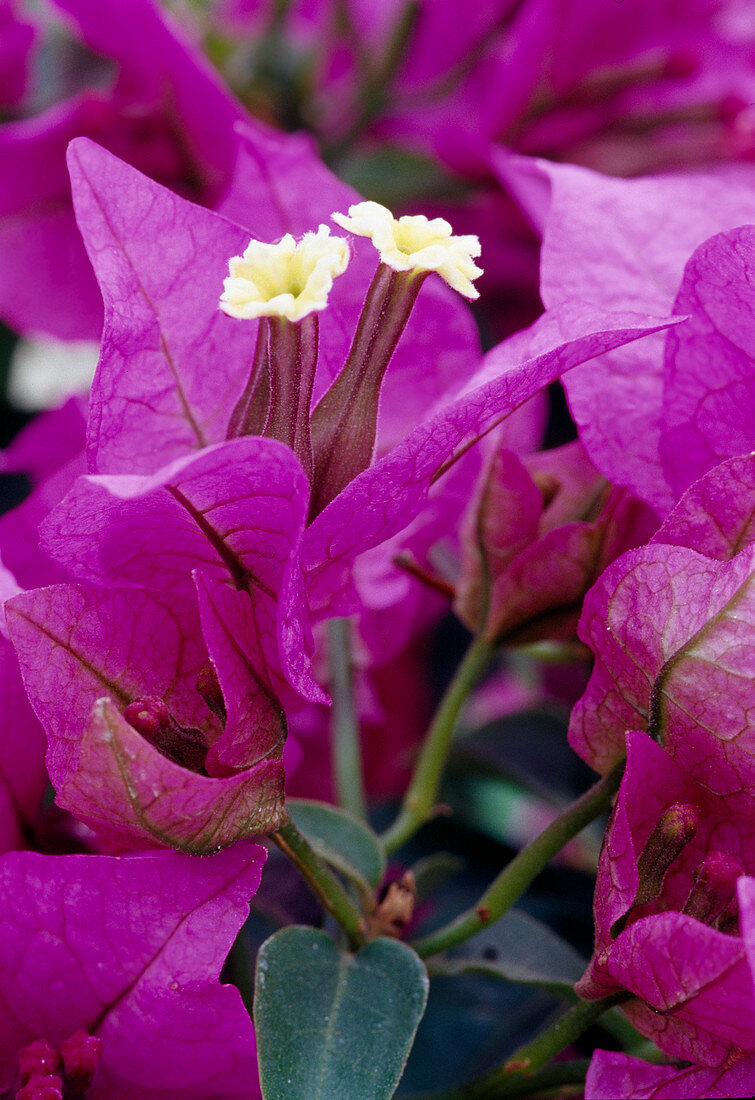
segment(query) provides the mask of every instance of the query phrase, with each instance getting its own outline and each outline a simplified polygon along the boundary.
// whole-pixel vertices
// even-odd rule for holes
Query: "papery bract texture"
[[[752,412],[755,408],[755,274],[755,226],[744,226],[709,239],[695,251],[687,264],[673,312],[689,315],[688,320],[667,336],[660,451],[664,472],[675,497],[720,460],[751,450],[755,444]]]
[[[47,780],[44,764],[45,744],[44,733],[31,708],[24,691],[16,657],[12,647],[5,637],[0,637],[0,771],[0,851],[26,847],[37,823],[41,808],[42,797]]]
[[[183,31],[151,0],[115,0],[106,7],[88,0],[60,0],[55,5],[68,17],[65,21],[93,52],[113,60],[116,72],[97,73],[89,86],[35,115],[0,126],[0,142],[4,167],[0,190],[0,210],[4,216],[0,240],[0,313],[19,331],[46,332],[64,339],[98,336],[102,322],[102,304],[75,225],[64,155],[68,141],[82,134],[96,139],[150,175],[209,204],[216,202],[230,177],[236,146],[233,124],[248,117]]]
[[[722,167],[686,176],[679,175],[633,180],[611,179],[575,166],[501,156],[499,170],[526,202],[534,195],[533,216],[543,230],[541,293],[547,308],[573,300],[591,301],[605,308],[670,312],[689,256],[706,238],[752,221],[755,173],[751,166]],[[664,428],[664,336],[655,336],[573,372],[563,381],[581,438],[594,464],[616,484],[628,486],[665,515],[679,494],[668,482],[661,460],[661,435]],[[716,365],[716,385],[725,366]]]
[[[569,636],[574,633],[584,594],[606,565],[622,552],[645,541],[655,528],[652,512],[625,490],[615,489],[593,468],[579,441],[519,460],[511,451],[497,449],[479,483],[475,498],[465,517],[462,568],[454,609],[474,632],[482,629],[489,638],[500,638],[525,631],[527,639]]]
[[[604,771],[622,755],[625,730],[647,728],[694,778],[718,795],[727,795],[731,808],[745,816],[753,811],[755,782],[751,704],[755,602],[755,551],[751,546],[729,561],[719,562],[685,548],[655,544],[626,554],[607,570],[587,596],[578,633],[596,655],[596,665],[586,691],[572,713],[569,735],[573,748],[598,770]]]
[[[171,1100],[255,1100],[259,1097],[253,1028],[236,988],[218,983],[219,972],[259,883],[266,852],[257,845],[239,845],[234,850],[200,860],[167,852],[122,858],[99,856],[43,856],[33,853],[10,853],[0,857],[0,1020],[0,1088],[9,1096],[17,1073],[19,1051],[40,1038],[56,1046],[81,1029],[103,1041],[91,1100],[139,1100],[156,1095]]]
[[[202,773],[211,763],[207,750],[223,737],[223,726],[198,689],[209,662],[195,603],[165,593],[123,589],[104,590],[85,586],[56,586],[19,595],[5,607],[28,693],[48,737],[47,766],[60,803],[99,832],[129,846],[169,845],[196,852],[212,851],[235,840],[275,829],[281,820],[283,791],[282,732],[275,711],[266,727],[267,752],[262,754],[257,727],[249,729],[246,760],[235,758],[231,775],[225,765],[215,775]],[[171,722],[153,744],[124,717],[130,704],[156,699],[167,708]],[[219,664],[224,660],[222,649],[213,645],[213,661]],[[249,691],[256,695],[261,686],[250,676]],[[217,673],[221,686],[232,673],[223,669]],[[231,696],[232,715],[237,720],[238,703]]]
[[[217,310],[229,258],[244,251],[251,232],[258,240],[277,240],[285,231],[297,234],[316,228],[346,196],[352,202],[356,194],[329,174],[303,139],[248,137],[243,207],[233,206],[234,216],[245,214],[245,230],[166,191],[88,141],[73,143],[69,156],[78,220],[105,298],[106,321],[99,367],[92,393],[89,445],[90,467],[99,472],[150,472],[191,450],[225,439],[231,412],[244,387],[254,349],[256,322],[238,322]],[[480,347],[468,311],[441,288],[429,289],[426,302],[420,301],[387,374],[385,393],[398,389],[397,399],[384,400],[378,427],[378,448],[398,439],[445,390],[459,385],[476,364]],[[376,263],[368,253],[357,253],[332,290],[329,305],[320,318],[320,357],[313,398],[316,402],[342,365]],[[313,178],[323,185],[316,191]]]
[[[593,1056],[585,1085],[585,1100],[734,1100],[751,1094],[755,1088],[755,1057],[747,1057],[728,1068],[707,1068],[692,1066],[680,1069],[675,1066],[652,1065],[637,1058],[622,1053],[597,1050]]]
[[[314,600],[318,602],[319,591],[331,592],[343,586],[340,578],[354,557],[403,529],[425,504],[430,488],[446,466],[475,441],[556,378],[586,360],[668,324],[644,315],[595,313],[589,306],[573,306],[545,314],[529,332],[520,334],[489,352],[476,372],[453,398],[446,401],[375,464],[357,476],[308,528],[304,542],[304,564],[313,573]]]
[[[43,526],[43,543],[74,577],[99,584],[133,585],[193,596],[193,569],[249,593],[267,664],[304,697],[323,702],[324,694],[313,680],[307,655],[310,650],[299,552],[307,516],[309,489],[303,470],[291,450],[276,441],[251,437],[216,445],[177,461],[152,476],[105,475],[82,477]]]
[[[727,561],[755,542],[755,452],[728,460],[712,470],[689,488],[653,537],[652,541],[687,547],[707,556],[722,561]]]
[[[624,1006],[629,1017],[670,1056],[709,1066],[719,1066],[743,1052],[755,1052],[755,1028],[752,1010],[755,1000],[752,967],[747,955],[750,935],[742,906],[739,912],[742,937],[719,930],[684,911],[705,858],[726,856],[744,874],[755,870],[755,829],[752,818],[732,820],[727,799],[717,798],[697,783],[645,734],[633,731],[627,737],[627,766],[601,855],[595,899],[596,945],[590,968],[576,987],[580,995],[595,998],[625,988],[639,999]],[[638,874],[642,853],[663,813],[681,805],[694,815],[695,830],[668,859],[670,865],[659,878],[649,902],[635,903],[640,887],[647,888]]]

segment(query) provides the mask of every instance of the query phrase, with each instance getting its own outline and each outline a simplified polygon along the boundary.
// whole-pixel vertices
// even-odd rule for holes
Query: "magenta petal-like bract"
[[[720,460],[751,450],[755,444],[755,425],[751,414],[755,407],[755,316],[752,309],[755,298],[755,227],[747,225],[709,239],[690,256],[674,306],[675,313],[689,315],[688,321],[667,335],[660,452],[664,471],[675,497]]]
[[[718,795],[728,795],[731,808],[747,816],[755,807],[755,761],[751,703],[755,613],[755,548],[749,547],[730,561],[715,561],[686,548],[657,544],[629,552],[608,568],[587,596],[578,633],[596,654],[596,664],[585,693],[572,712],[569,736],[573,748],[597,770],[604,771],[622,755],[626,729],[648,729],[695,779]]]
[[[750,1097],[755,1091],[755,1054],[735,1051],[723,1064],[711,1068],[697,1064],[682,1067],[653,1065],[623,1053],[598,1050],[594,1055],[587,1076],[585,1092],[586,1100],[736,1100],[741,1097]],[[755,974],[755,879],[742,875],[737,884],[740,926],[751,970]],[[752,1000],[742,1006],[744,1017],[752,1017],[753,1005]]]
[[[192,571],[196,570],[250,592],[259,618],[264,620],[267,658],[272,667],[280,666],[294,690],[317,702],[326,698],[312,677],[299,550],[307,517],[309,485],[294,453],[275,440],[248,437],[213,446],[174,462],[153,476],[102,475],[81,478],[44,525],[43,543],[74,577],[100,584],[126,584],[193,595]]]
[[[708,1068],[697,1066],[682,1067],[650,1064],[638,1058],[618,1052],[598,1050],[594,1055],[585,1081],[585,1100],[735,1100],[752,1095],[755,1090],[755,1056],[749,1056],[729,1067]]]
[[[265,659],[265,621],[261,621],[249,596],[199,574],[196,578],[200,617],[209,654],[215,666],[227,716],[224,731],[210,748],[205,766],[210,775],[221,775],[252,766],[268,757],[279,757],[282,753],[286,725],[283,711],[275,691],[274,676]]]
[[[533,195],[543,237],[540,293],[547,308],[575,300],[590,301],[606,309],[631,309],[656,313],[670,312],[686,263],[695,248],[712,235],[752,221],[755,198],[755,170],[750,166],[724,166],[689,175],[673,175],[626,180],[607,177],[576,166],[500,155],[499,167],[503,180],[511,181],[525,202]],[[664,418],[664,336],[645,340],[571,373],[564,381],[571,409],[592,462],[616,484],[627,485],[664,515],[674,503],[675,494],[661,467],[660,444]]]
[[[267,759],[225,778],[203,775],[164,755],[125,720],[122,713],[130,703],[153,698],[163,702],[174,719],[208,747],[222,734],[222,727],[197,688],[209,662],[195,605],[168,593],[120,589],[103,590],[84,586],[56,586],[23,594],[8,603],[6,612],[31,702],[48,736],[47,766],[60,804],[102,833],[130,846],[169,845],[191,851],[212,851],[239,838],[266,832],[280,824],[283,793],[283,765],[278,758]],[[271,731],[276,744],[280,731]]]
[[[701,866],[707,858],[727,859],[744,873],[755,869],[755,829],[752,818],[732,820],[727,799],[710,794],[644,733],[632,732],[627,736],[627,766],[601,854],[595,900],[596,944],[590,967],[576,988],[586,998],[598,998],[625,988],[637,997],[624,1008],[642,1032],[655,1040],[666,1054],[709,1066],[719,1066],[739,1052],[755,1051],[754,982],[742,937],[722,931],[684,910]],[[680,806],[696,825],[676,851],[670,849],[668,869],[663,864],[652,900],[634,906],[641,882],[639,868],[642,854],[664,812],[674,813]]]
[[[254,347],[254,326],[239,326],[217,308],[229,257],[244,251],[249,235],[213,213],[189,203],[150,180],[84,138],[71,144],[68,156],[78,222],[103,293],[106,314],[99,363],[92,390],[88,431],[90,468],[102,472],[150,473],[172,460],[225,437],[230,412],[244,386]]]
[[[687,490],[651,541],[687,547],[707,556],[722,561],[728,560],[755,542],[755,453],[750,453],[727,460],[710,471]]]
[[[103,1041],[90,1100],[141,1100],[158,1096],[167,1100],[255,1100],[259,1097],[253,1028],[236,988],[218,983],[220,968],[247,913],[249,901],[258,888],[265,852],[253,844],[200,860],[167,852],[121,858],[98,856],[43,856],[33,853],[9,853],[0,858],[0,1092],[15,1096],[19,1051],[41,1038],[56,1046],[81,1029]]]
[[[102,835],[126,848],[170,847],[201,855],[216,851],[237,841],[271,832],[280,825],[283,814],[284,768],[280,759],[264,760],[247,769],[222,776],[202,776],[166,758],[127,723],[113,703],[105,697],[94,704],[90,720],[82,732],[75,764],[57,768],[58,784],[57,802]]]
[[[25,834],[32,831],[41,808],[42,796],[47,780],[44,764],[45,742],[44,733],[31,708],[24,692],[16,657],[12,647],[5,637],[0,637],[0,851],[27,846]]]
[[[85,139],[71,144],[69,162],[78,221],[105,298],[105,323],[100,361],[92,392],[89,440],[90,467],[98,472],[147,473],[192,450],[225,439],[231,412],[245,385],[254,352],[257,323],[236,321],[219,311],[218,304],[230,257],[243,253],[252,235],[275,242],[289,229],[299,234],[329,220],[331,211],[359,198],[322,167],[306,140],[253,136],[255,157],[265,165],[260,179],[252,179],[250,201],[234,214],[248,210],[244,229],[175,195]],[[394,443],[447,390],[459,387],[479,358],[479,343],[467,308],[443,286],[428,286],[422,294],[386,377],[386,393],[393,395],[383,403],[378,428],[378,446]],[[320,366],[315,384],[316,399],[343,363],[377,259],[369,242],[360,242],[346,273],[337,280],[320,319]],[[323,194],[313,189],[312,176],[326,179]]]
[[[489,352],[478,370],[452,400],[446,402],[382,458],[355,478],[308,528],[304,542],[304,565],[314,574],[315,595],[325,603],[325,594],[340,587],[340,575],[355,555],[381,542],[404,528],[423,506],[430,488],[447,462],[553,380],[588,359],[664,327],[669,324],[646,315],[602,314],[585,305],[574,304],[545,314],[529,332],[520,334]]]

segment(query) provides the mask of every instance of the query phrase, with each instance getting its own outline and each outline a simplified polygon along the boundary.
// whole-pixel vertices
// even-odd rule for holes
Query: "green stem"
[[[548,1073],[542,1067],[573,1042],[615,1004],[628,999],[629,994],[622,992],[594,1001],[581,1001],[570,1008],[534,1040],[518,1049],[503,1063],[476,1080],[459,1087],[436,1094],[433,1100],[492,1100],[528,1096],[547,1087],[544,1079],[567,1069],[569,1063],[548,1067]],[[580,1071],[584,1074],[584,1063],[580,1063]]]
[[[366,818],[366,803],[363,780],[363,773],[359,727],[355,706],[352,662],[351,655],[351,625],[349,619],[337,618],[328,623],[330,676],[330,684],[333,701],[331,719],[332,741],[336,787],[339,802],[342,807],[362,819]]]
[[[503,916],[525,891],[534,879],[569,841],[607,808],[620,783],[624,767],[623,761],[607,775],[596,782],[589,790],[557,816],[545,830],[516,856],[497,877],[475,906],[442,928],[413,942],[412,946],[420,956],[427,957],[457,946]]]
[[[357,949],[364,941],[364,927],[362,918],[343,887],[324,862],[319,858],[306,839],[290,820],[278,830],[271,834],[271,838],[276,844],[295,864],[324,907],[343,929],[347,936],[351,947]]]
[[[473,642],[444,695],[418,759],[410,785],[405,795],[399,815],[382,837],[386,853],[390,854],[404,844],[432,814],[447,761],[457,718],[465,701],[491,660],[493,648],[485,638],[477,637]]]
[[[519,1077],[516,1081],[508,1082],[503,1089],[494,1094],[495,1100],[499,1097],[531,1097],[539,1095],[549,1096],[562,1095],[561,1090],[564,1086],[581,1084],[583,1086],[590,1063],[590,1059],[577,1059],[548,1066],[526,1078]],[[426,1100],[437,1100],[448,1093],[442,1093],[426,1098]],[[511,1087],[515,1085],[516,1091]]]

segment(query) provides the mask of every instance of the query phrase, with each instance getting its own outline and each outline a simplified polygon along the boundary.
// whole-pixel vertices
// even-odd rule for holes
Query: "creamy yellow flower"
[[[453,289],[469,299],[480,297],[471,280],[479,277],[483,271],[472,260],[480,255],[480,241],[475,235],[454,236],[450,224],[441,218],[429,219],[422,215],[405,215],[396,219],[388,209],[376,202],[366,201],[350,206],[348,216],[335,212],[331,218],[340,226],[357,235],[370,237],[380,255],[381,261],[396,271],[424,270],[437,272]]]
[[[275,245],[252,240],[242,256],[230,258],[229,264],[230,276],[224,280],[224,290],[220,300],[220,308],[229,315],[242,320],[274,315],[296,323],[312,312],[324,310],[334,278],[346,271],[350,250],[345,239],[331,236],[329,227],[321,224],[316,232],[307,232],[298,242],[288,233]]]

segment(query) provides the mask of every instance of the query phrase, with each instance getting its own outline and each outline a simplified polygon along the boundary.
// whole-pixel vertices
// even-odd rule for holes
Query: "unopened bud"
[[[16,1093],[16,1100],[63,1100],[63,1081],[58,1075],[35,1075],[20,1089]]]
[[[612,925],[610,932],[613,939],[622,932],[634,910],[653,901],[660,895],[666,874],[672,864],[695,835],[698,823],[697,809],[690,804],[675,803],[662,814],[637,861],[638,885],[634,901],[630,909]]]
[[[696,834],[698,822],[697,809],[693,805],[676,803],[663,813],[638,859],[638,888],[634,903],[635,906],[645,905],[657,898],[661,892],[665,876],[671,865]]]
[[[738,860],[731,856],[720,852],[711,852],[694,873],[694,884],[681,912],[706,924],[713,924],[731,904],[735,896],[737,881],[744,872]]]
[[[102,1040],[80,1029],[61,1044],[60,1050],[66,1081],[69,1089],[84,1094],[92,1084],[100,1060],[102,1049]]]
[[[133,701],[124,709],[124,718],[134,729],[148,739],[152,740],[168,727],[170,720],[170,713],[163,700],[152,696],[148,696]]]
[[[22,1082],[25,1083],[34,1076],[48,1076],[54,1074],[58,1069],[60,1062],[58,1051],[46,1040],[40,1039],[28,1045],[19,1052],[18,1063]]]
[[[225,724],[226,718],[225,702],[216,669],[211,663],[207,663],[200,670],[197,676],[196,689],[202,697],[210,710]]]

